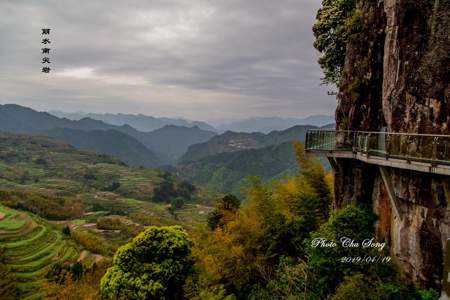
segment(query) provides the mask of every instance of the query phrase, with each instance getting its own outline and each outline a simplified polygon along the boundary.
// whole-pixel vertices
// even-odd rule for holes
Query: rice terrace
[[[0,240],[4,249],[4,254],[6,258],[6,263],[15,275],[17,282],[16,286],[20,291],[25,299],[40,299],[41,295],[35,292],[40,288],[43,281],[43,277],[50,267],[56,263],[61,263],[74,258],[78,255],[78,250],[68,241],[64,238],[62,233],[54,226],[36,216],[1,206],[0,207]],[[8,282],[1,282],[0,289],[3,289]]]

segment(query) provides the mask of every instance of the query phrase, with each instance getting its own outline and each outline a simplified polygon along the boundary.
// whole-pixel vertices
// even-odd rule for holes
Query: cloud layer
[[[317,64],[317,54],[313,48],[311,28],[320,0],[153,0],[149,1],[135,0],[120,1],[102,0],[91,1],[45,0],[36,1],[4,0],[0,4],[0,59],[1,65],[0,102],[21,104],[44,110],[56,109],[70,111],[117,112],[143,113],[160,116],[177,116],[205,120],[239,118],[254,116],[303,116],[320,113],[330,114],[334,110],[335,100],[326,94],[327,89],[320,85],[321,72]],[[41,30],[44,26],[51,28],[51,74],[41,74]]]

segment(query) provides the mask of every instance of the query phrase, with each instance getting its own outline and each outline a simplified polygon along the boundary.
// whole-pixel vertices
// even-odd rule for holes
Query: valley
[[[0,270],[6,270],[14,279],[16,283],[13,288],[6,280],[11,277],[5,276],[5,282],[0,282],[0,288],[14,289],[13,294],[22,299],[41,299],[45,282],[66,268],[73,268],[74,264],[79,264],[86,269],[90,269],[101,262],[107,264],[118,247],[151,225],[181,225],[191,230],[198,224],[204,223],[208,214],[212,210],[206,192],[159,170],[142,168],[132,168],[113,158],[84,151],[79,151],[68,145],[46,137],[11,134],[0,134],[0,261],[4,263]],[[175,208],[170,201],[175,198],[182,202]]]

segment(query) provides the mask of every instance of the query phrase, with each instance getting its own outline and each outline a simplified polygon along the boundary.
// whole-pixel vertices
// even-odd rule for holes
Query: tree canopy
[[[119,248],[114,257],[113,265],[107,272],[101,281],[101,286],[103,294],[112,299],[118,299],[122,298],[131,299],[181,299],[182,286],[187,276],[192,270],[193,262],[191,258],[191,243],[186,232],[179,226],[170,226],[158,227],[152,226],[137,236],[129,243]]]
[[[325,77],[323,79],[324,83],[339,85],[341,74],[344,66],[346,53],[346,46],[349,35],[354,31],[358,23],[359,15],[356,6],[357,0],[322,0],[322,6],[317,13],[316,22],[313,27],[313,31],[315,38],[314,47],[322,54],[319,59],[319,63],[324,72]]]

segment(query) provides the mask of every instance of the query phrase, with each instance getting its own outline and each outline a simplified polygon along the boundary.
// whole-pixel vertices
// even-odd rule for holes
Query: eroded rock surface
[[[338,99],[338,107],[336,112],[337,130],[358,130],[402,132],[450,134],[450,0],[389,0],[381,1],[367,0],[362,8],[363,17],[362,32],[352,36],[347,46],[346,62]],[[401,219],[393,214],[387,192],[377,168],[354,161],[340,159],[336,173],[336,199],[334,205],[339,207],[348,202],[372,201],[379,218],[377,229],[378,237],[387,241],[391,246],[392,254],[396,256],[409,276],[418,282],[439,286],[443,268],[443,260],[446,242],[450,235],[450,177],[400,170],[389,169],[396,196],[399,201],[402,215]]]

